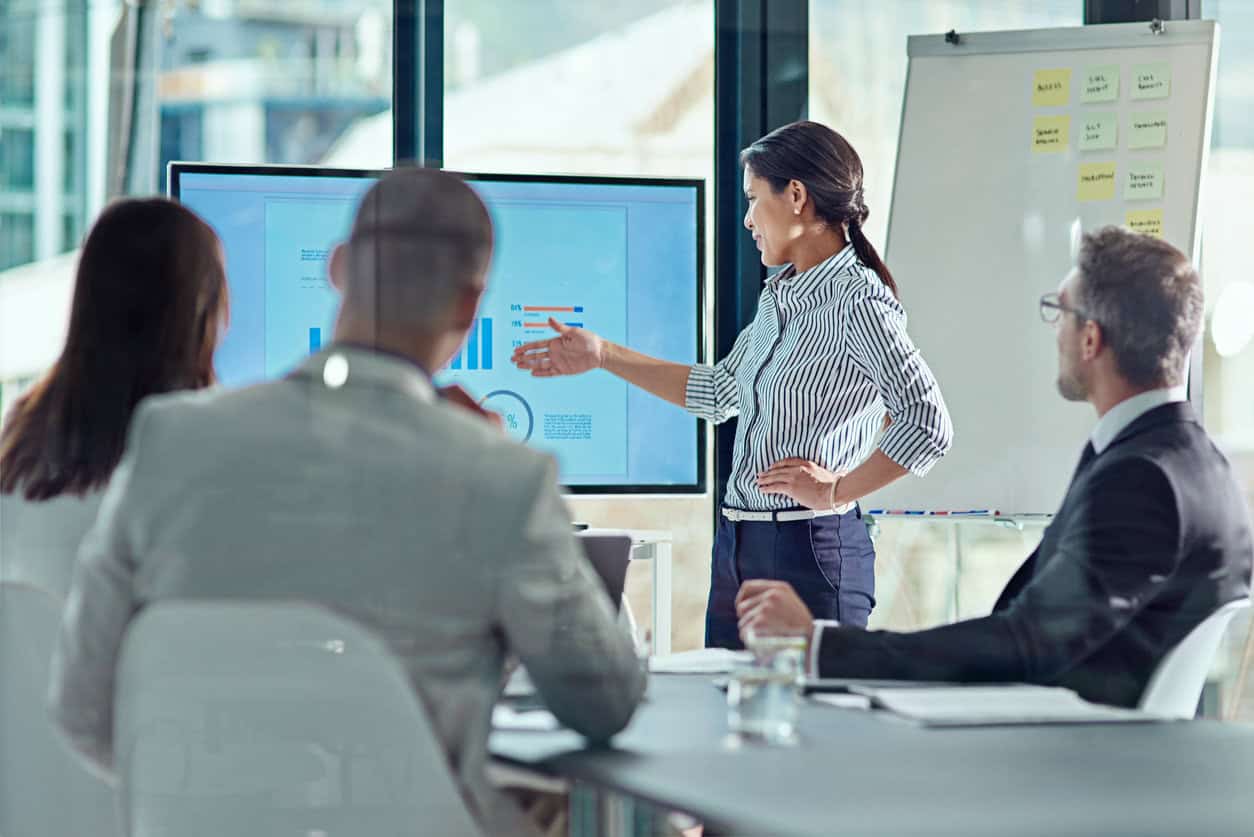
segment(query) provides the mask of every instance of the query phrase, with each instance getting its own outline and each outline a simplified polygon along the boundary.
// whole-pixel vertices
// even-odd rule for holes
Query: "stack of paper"
[[[1068,689],[1025,685],[988,686],[966,686],[930,688],[853,688],[857,692],[869,696],[877,706],[928,726],[983,726],[1023,724],[1141,722],[1163,720],[1155,716],[1138,711],[1089,703]]]

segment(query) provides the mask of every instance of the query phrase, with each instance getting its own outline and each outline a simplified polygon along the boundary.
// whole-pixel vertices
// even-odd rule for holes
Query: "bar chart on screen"
[[[451,360],[449,368],[453,370],[488,371],[493,369],[493,318],[483,317],[475,320],[467,337],[466,343],[458,354]]]

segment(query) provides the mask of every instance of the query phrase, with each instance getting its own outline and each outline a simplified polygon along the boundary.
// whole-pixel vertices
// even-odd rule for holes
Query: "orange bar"
[[[523,325],[525,328],[529,328],[548,329],[548,322],[524,322]]]
[[[524,306],[523,310],[526,312],[560,312],[573,313],[576,309],[573,307],[553,307],[531,306]]]

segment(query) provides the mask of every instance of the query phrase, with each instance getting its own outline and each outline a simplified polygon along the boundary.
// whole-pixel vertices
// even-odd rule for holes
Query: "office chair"
[[[89,773],[55,731],[46,707],[50,662],[60,622],[61,602],[53,594],[23,583],[0,582],[0,835],[7,837],[35,837],[93,835],[104,837],[120,833],[113,791],[104,781]]]
[[[1195,717],[1201,693],[1219,645],[1230,621],[1237,612],[1250,607],[1250,598],[1243,598],[1224,605],[1197,626],[1167,654],[1154,671],[1139,703],[1140,710],[1165,717],[1183,719]]]
[[[123,815],[130,837],[195,837],[230,834],[234,837],[270,837],[274,835],[478,835],[478,829],[464,803],[443,749],[403,669],[383,642],[364,628],[319,606],[289,603],[167,602],[148,607],[128,631],[119,665],[115,706],[115,757],[121,788]]]

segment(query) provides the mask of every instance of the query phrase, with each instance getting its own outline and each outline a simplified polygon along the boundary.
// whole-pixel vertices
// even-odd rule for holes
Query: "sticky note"
[[[1037,106],[1065,106],[1069,103],[1070,69],[1046,69],[1036,71],[1033,80],[1032,105]]]
[[[1132,70],[1131,99],[1135,100],[1156,99],[1168,98],[1170,94],[1171,76],[1171,69],[1168,63],[1158,63],[1134,66]]]
[[[1080,129],[1078,147],[1081,151],[1106,150],[1114,150],[1117,146],[1117,127],[1118,121],[1116,115],[1112,113],[1103,114],[1084,114],[1080,119]]]
[[[1129,164],[1125,180],[1124,199],[1131,201],[1138,200],[1161,199],[1163,194],[1164,180],[1162,163],[1151,162]]]
[[[1034,152],[1043,153],[1062,151],[1068,147],[1069,137],[1070,116],[1039,116],[1034,118],[1032,148]]]
[[[1095,103],[1117,101],[1119,93],[1119,67],[1114,65],[1087,68],[1084,74],[1084,78],[1080,93],[1081,103]]]
[[[1113,199],[1115,195],[1116,164],[1112,162],[1080,164],[1079,169],[1077,191],[1077,199],[1082,202],[1101,201]]]
[[[1141,112],[1131,114],[1129,119],[1128,142],[1128,148],[1133,150],[1165,147],[1167,139],[1167,112]]]
[[[1163,233],[1163,212],[1161,208],[1147,210],[1129,210],[1126,215],[1126,226],[1133,231],[1161,238]]]

